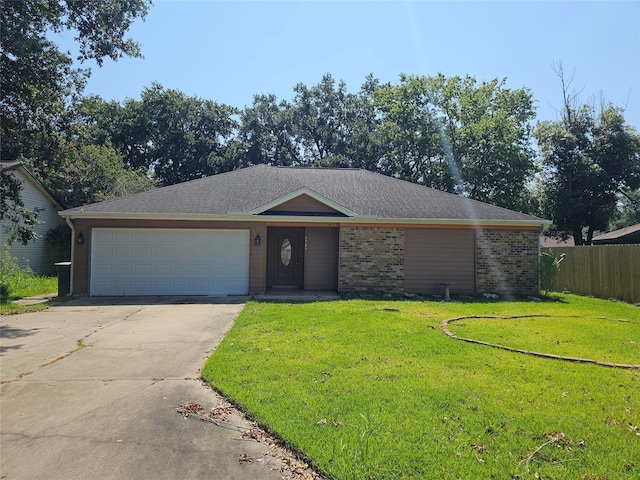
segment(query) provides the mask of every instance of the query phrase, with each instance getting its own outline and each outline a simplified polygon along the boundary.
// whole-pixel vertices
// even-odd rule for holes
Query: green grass
[[[56,292],[58,288],[58,282],[57,277],[53,277],[43,276],[35,274],[28,269],[21,269],[17,264],[16,260],[8,255],[6,248],[2,248],[0,263],[0,288],[2,288],[2,296],[0,303],[0,314],[14,314],[23,313],[41,310],[48,308],[47,304],[29,305],[20,305],[12,302],[12,301],[27,297],[47,294]]]
[[[628,304],[559,294],[554,302],[483,302],[455,303],[356,300],[306,304],[275,304],[250,302],[203,369],[203,377],[260,422],[301,453],[331,479],[370,479],[419,478],[432,479],[539,478],[570,479],[637,479],[640,472],[640,372],[533,357],[455,340],[442,334],[441,320],[466,315],[553,315],[558,322],[545,321],[535,328],[562,340],[580,334],[580,342],[559,343],[574,355],[605,357],[614,349],[616,359],[630,363],[625,352],[638,355],[633,348],[612,349],[603,339],[591,340],[586,330],[603,331],[595,316],[633,320],[611,340],[626,338],[640,342],[640,309]],[[486,333],[475,318],[451,325],[466,336]],[[507,328],[511,335],[500,343],[532,336],[515,321]],[[567,316],[585,317],[586,321],[567,332],[563,326]],[[539,349],[550,344],[537,338],[521,344]],[[502,333],[498,330],[486,335],[486,339]],[[491,329],[502,319],[486,323]]]
[[[32,305],[23,305],[15,303],[7,303],[5,304],[0,304],[0,315],[12,315],[26,313],[30,313],[45,310],[49,308],[49,303],[40,303]]]
[[[22,273],[15,275],[9,278],[9,282],[11,289],[12,299],[14,300],[22,298],[57,292],[58,286],[58,281],[57,277],[39,276],[41,275]]]
[[[640,322],[623,321],[616,319],[553,316],[555,317],[537,317],[506,319],[469,318],[450,324],[450,331],[458,336],[511,347],[523,350],[590,359],[604,362],[640,364]]]

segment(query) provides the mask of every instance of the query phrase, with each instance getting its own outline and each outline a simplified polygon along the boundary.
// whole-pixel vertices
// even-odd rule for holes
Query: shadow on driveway
[[[69,305],[78,306],[126,306],[173,305],[240,305],[245,303],[251,297],[245,296],[133,296],[111,297],[91,297],[84,296],[80,297],[75,297],[70,300],[62,302],[57,302],[54,300],[51,304],[52,307],[61,307]]]

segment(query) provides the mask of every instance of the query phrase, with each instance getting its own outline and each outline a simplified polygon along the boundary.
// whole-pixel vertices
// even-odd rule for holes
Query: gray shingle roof
[[[626,240],[640,239],[640,223],[633,225],[629,226],[593,237],[592,242],[593,244],[604,243],[625,243],[625,239]]]
[[[477,220],[536,223],[546,223],[542,219],[386,176],[365,170],[286,167],[259,165],[157,189],[130,196],[67,210],[60,214],[74,216],[121,216],[125,218],[140,215],[179,216],[220,216],[247,213],[305,187],[361,216],[376,217],[382,219],[429,219],[470,221]]]

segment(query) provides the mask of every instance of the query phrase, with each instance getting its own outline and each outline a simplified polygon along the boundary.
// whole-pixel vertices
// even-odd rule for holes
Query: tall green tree
[[[606,230],[615,213],[618,193],[640,187],[640,135],[625,122],[622,110],[609,103],[596,115],[591,105],[576,106],[576,96],[569,95],[561,68],[558,73],[561,78],[564,104],[560,120],[540,122],[535,131],[540,150],[543,176],[541,195],[542,214],[553,220],[551,234],[565,238],[572,236],[576,245],[590,244],[595,230]]]
[[[347,166],[348,160],[345,155],[349,137],[350,104],[352,95],[348,93],[346,83],[342,81],[336,83],[331,74],[325,74],[319,84],[315,85],[310,88],[303,84],[299,84],[294,87],[295,96],[290,109],[292,129],[302,153],[300,163],[304,165],[324,164]]]
[[[144,165],[134,165],[143,166],[154,172],[159,181],[165,186],[203,177],[228,170],[227,144],[233,137],[237,128],[237,123],[233,116],[238,112],[235,108],[209,100],[189,96],[177,90],[165,89],[155,82],[151,87],[143,90],[137,112],[141,117],[135,123],[145,130],[147,151]],[[131,108],[135,106],[134,102],[130,102],[124,107]]]
[[[0,153],[3,161],[25,160],[37,175],[49,170],[49,162],[58,155],[62,134],[67,124],[67,111],[73,99],[79,95],[90,70],[75,67],[70,53],[61,51],[52,39],[50,34],[73,30],[79,51],[77,61],[93,60],[100,66],[106,56],[114,60],[124,56],[140,56],[139,44],[124,37],[132,22],[138,18],[144,19],[151,1],[147,0],[104,1],[98,0],[22,0],[18,1],[2,0],[0,4],[0,70],[2,74],[0,104]],[[9,204],[21,205],[20,196],[14,189],[0,191],[1,209],[9,209]],[[0,182],[5,185],[10,181],[5,173],[0,173]],[[23,227],[31,222],[26,216]]]
[[[448,140],[443,129],[441,113],[431,90],[429,77],[401,75],[399,85],[388,84],[380,86],[374,93],[377,108],[382,118],[380,129],[381,135],[386,145],[385,153],[380,162],[379,169],[385,174],[446,191],[453,192],[455,187],[456,157],[449,149]]]
[[[511,90],[505,87],[505,79],[479,83],[472,76],[447,78],[441,74],[434,77],[401,75],[399,85],[384,85],[376,90],[375,97],[382,118],[380,130],[389,147],[380,163],[384,173],[398,176],[404,179],[508,208],[527,210],[526,185],[533,175],[535,164],[530,145],[531,121],[534,116],[531,93],[526,89]]]
[[[442,115],[441,121],[451,151],[460,170],[456,188],[457,192],[474,199],[512,209],[525,211],[529,202],[526,187],[535,170],[534,154],[531,148],[531,122],[535,115],[531,91],[524,88],[514,90],[505,87],[506,79],[478,83],[472,76],[447,78],[440,74],[430,79],[430,89]]]
[[[193,96],[189,96],[178,90],[164,88],[158,82],[142,91],[140,99],[128,99],[122,103],[104,100],[97,96],[83,98],[75,106],[72,125],[69,129],[69,141],[79,145],[103,145],[114,149],[121,156],[123,168],[138,171],[142,169],[165,186],[233,169],[234,155],[237,149],[236,133],[238,125],[234,117],[237,112],[235,108]]]
[[[33,0],[5,1],[0,2],[2,27],[0,59],[0,68],[2,72],[2,96],[0,100],[2,160],[14,160],[20,157],[31,158],[35,164],[47,160],[42,156],[53,153],[50,144],[55,145],[55,135],[59,130],[64,111],[73,97],[81,92],[90,70],[74,67],[70,52],[63,52],[51,39],[51,33],[74,31],[79,51],[77,61],[93,60],[100,66],[106,57],[116,60],[124,56],[141,56],[139,44],[124,37],[132,22],[137,18],[144,18],[151,2],[147,0],[103,1],[99,0]]]
[[[267,95],[255,95],[252,106],[244,109],[240,114],[240,122],[238,134],[239,147],[236,163],[239,166],[262,164],[267,164],[283,166],[301,164],[301,153],[294,136],[292,123],[291,104],[285,101],[278,102],[277,97],[272,94]]]
[[[330,74],[325,74],[319,83],[310,87],[299,83],[294,89],[295,95],[292,101],[278,101],[274,95],[259,95],[255,97],[253,105],[241,112],[238,140],[241,147],[238,151],[238,166],[265,163],[275,165],[297,165],[364,168],[376,171],[383,147],[378,131],[380,119],[372,94],[378,86],[378,81],[370,74],[358,93],[349,93],[344,81],[336,82]]]
[[[130,169],[124,168],[122,157],[109,143],[98,145],[78,145],[64,142],[61,148],[63,160],[57,169],[51,171],[47,178],[49,186],[59,199],[69,208],[130,195],[153,188],[156,182],[149,177],[147,169]]]
[[[349,97],[348,106],[349,113],[348,122],[347,140],[344,155],[349,161],[349,166],[353,168],[360,168],[372,171],[379,171],[380,161],[385,155],[387,151],[387,145],[383,139],[381,129],[382,119],[376,104],[374,95],[376,90],[380,87],[380,82],[372,74],[368,74],[358,93]]]

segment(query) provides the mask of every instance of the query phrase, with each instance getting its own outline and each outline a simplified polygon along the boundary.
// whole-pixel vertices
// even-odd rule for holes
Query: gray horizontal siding
[[[36,239],[25,246],[16,241],[9,249],[10,256],[17,258],[20,267],[28,267],[34,272],[45,275],[55,274],[56,269],[53,263],[64,260],[71,260],[67,258],[57,258],[55,253],[47,244],[44,237],[49,230],[66,222],[59,216],[55,205],[37,184],[31,179],[26,177],[19,169],[15,174],[20,180],[23,186],[21,197],[25,207],[32,211],[36,208],[44,209],[38,213],[38,224],[34,229],[37,235]],[[0,240],[3,244],[7,242],[6,234],[0,228]]]

